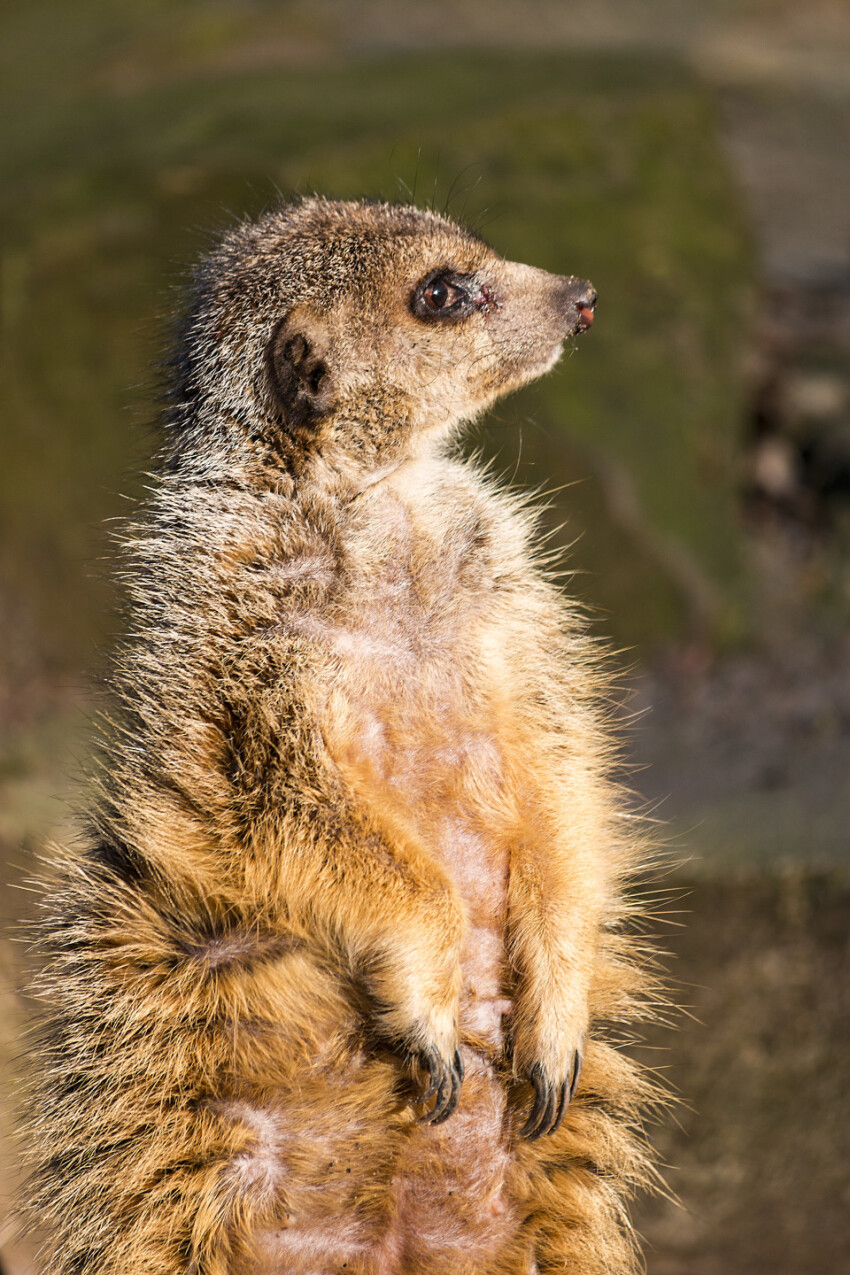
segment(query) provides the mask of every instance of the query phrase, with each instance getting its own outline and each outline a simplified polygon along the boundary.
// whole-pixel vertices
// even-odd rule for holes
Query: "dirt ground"
[[[682,882],[680,928],[665,935],[681,1005],[688,1007],[677,1031],[655,1031],[650,1052],[683,1100],[653,1136],[670,1168],[666,1178],[680,1205],[665,1200],[640,1203],[635,1222],[646,1238],[649,1275],[768,1275],[824,1275],[850,1269],[850,1179],[850,1055],[846,1047],[850,1007],[850,887],[845,877],[790,869],[785,872]]]

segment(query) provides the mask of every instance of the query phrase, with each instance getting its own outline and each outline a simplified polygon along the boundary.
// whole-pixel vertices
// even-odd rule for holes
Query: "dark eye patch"
[[[428,274],[415,288],[411,300],[411,308],[416,317],[426,321],[460,322],[475,311],[470,278],[445,269]]]

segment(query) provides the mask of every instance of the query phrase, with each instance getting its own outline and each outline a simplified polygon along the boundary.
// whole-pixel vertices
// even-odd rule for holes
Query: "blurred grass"
[[[546,489],[577,483],[554,498],[578,576],[575,589],[606,611],[618,640],[647,645],[692,632],[722,642],[742,633],[747,621],[736,508],[737,450],[742,403],[741,358],[752,272],[750,245],[717,141],[713,107],[705,91],[675,62],[654,57],[437,54],[338,61],[304,15],[204,3],[67,6],[44,0],[23,7],[5,6],[1,100],[6,126],[0,139],[2,266],[3,465],[0,469],[0,595],[9,683],[14,691],[37,669],[50,679],[80,668],[103,633],[110,592],[94,562],[103,551],[103,520],[121,513],[154,446],[153,367],[188,264],[236,214],[254,213],[282,192],[317,189],[333,196],[374,195],[436,203],[480,228],[505,255],[592,278],[601,296],[597,326],[559,373],[505,404],[477,437],[509,475]],[[265,41],[287,42],[285,69],[263,70]]]

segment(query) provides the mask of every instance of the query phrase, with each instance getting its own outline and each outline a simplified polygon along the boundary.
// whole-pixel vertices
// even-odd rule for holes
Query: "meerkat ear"
[[[310,316],[293,312],[279,324],[269,344],[267,355],[269,376],[275,397],[281,409],[285,426],[311,427],[333,410],[335,396],[334,378],[328,363],[328,341],[318,322]]]

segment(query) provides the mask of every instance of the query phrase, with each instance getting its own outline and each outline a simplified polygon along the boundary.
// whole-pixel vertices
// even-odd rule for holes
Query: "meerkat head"
[[[225,420],[269,444],[277,437],[287,455],[318,456],[341,465],[379,467],[417,453],[427,443],[473,417],[500,396],[547,372],[558,360],[565,341],[591,325],[597,296],[588,282],[504,260],[476,235],[433,213],[407,207],[310,199],[278,210],[233,232],[200,271],[195,307],[186,326],[177,416],[197,430]]]

